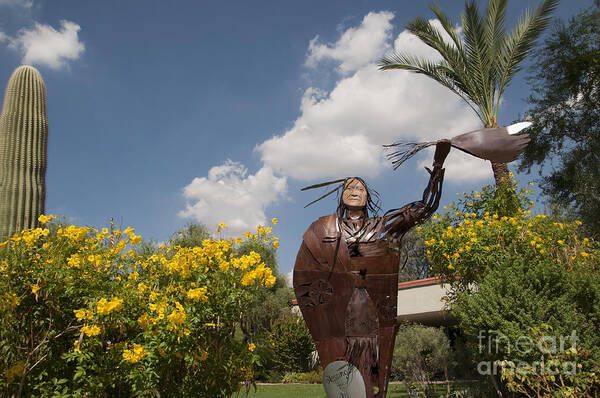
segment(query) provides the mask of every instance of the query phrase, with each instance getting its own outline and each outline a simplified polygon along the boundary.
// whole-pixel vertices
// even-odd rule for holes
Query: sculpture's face
[[[361,181],[355,179],[351,179],[347,181],[343,191],[342,198],[343,204],[349,207],[365,207],[367,200],[367,192],[366,188]]]

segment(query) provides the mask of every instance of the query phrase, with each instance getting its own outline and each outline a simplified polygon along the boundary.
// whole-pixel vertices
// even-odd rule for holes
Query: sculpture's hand
[[[437,142],[436,146],[436,150],[434,156],[434,166],[441,166],[445,160],[451,148],[451,141],[447,139],[442,139]]]
[[[439,165],[432,170],[426,167],[425,168],[430,175],[430,179],[428,184],[423,193],[422,201],[425,205],[425,217],[427,217],[431,214],[437,209],[441,195],[444,176],[444,170]]]

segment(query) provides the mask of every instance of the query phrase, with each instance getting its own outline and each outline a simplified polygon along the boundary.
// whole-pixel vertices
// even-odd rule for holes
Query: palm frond
[[[519,65],[533,46],[535,41],[547,26],[551,18],[551,14],[557,6],[559,0],[544,0],[537,10],[532,14],[527,10],[519,19],[517,24],[509,36],[506,36],[501,46],[499,54],[498,71],[499,76],[497,105],[504,90],[509,84],[512,78],[520,69]]]
[[[438,51],[442,57],[446,64],[440,63],[440,66],[444,67],[446,75],[450,77],[454,82],[454,86],[461,90],[463,99],[468,96],[470,104],[475,104],[479,110],[473,108],[483,122],[487,120],[486,114],[490,113],[485,109],[485,104],[480,97],[481,90],[477,80],[473,78],[472,73],[477,68],[470,64],[470,60],[469,55],[465,53],[464,43],[458,47],[447,41],[442,37],[441,33],[424,18],[416,18],[407,24],[407,29],[430,47]],[[437,11],[436,16],[441,16],[444,21],[442,24],[444,30],[452,32],[456,40],[461,41],[450,21],[437,6]],[[431,8],[436,11],[436,6],[432,4]]]
[[[458,34],[456,27],[453,21],[445,14],[441,8],[437,3],[433,3],[428,5],[429,7],[436,16],[440,22],[445,31],[451,38],[455,47],[456,47],[458,51],[462,56],[463,50],[462,52],[463,46],[462,40]]]
[[[383,58],[380,62],[380,69],[384,70],[393,69],[402,69],[424,74],[443,84],[464,99],[469,105],[480,117],[485,122],[480,113],[473,105],[480,103],[476,95],[478,91],[476,84],[468,74],[465,62],[464,49],[452,23],[441,11],[438,6],[437,12],[443,20],[442,26],[450,35],[452,42],[448,42],[441,34],[439,30],[434,27],[424,18],[418,17],[409,22],[406,28],[426,44],[440,54],[443,60],[437,64],[423,60],[417,62],[415,58],[394,53]],[[428,67],[423,67],[426,62]],[[433,10],[437,8],[432,5]],[[404,57],[403,61],[398,59]],[[454,44],[458,43],[458,47]]]
[[[438,30],[434,27],[425,18],[418,17],[409,22],[406,28],[409,31],[430,47],[439,52],[443,59],[454,66],[457,66],[464,63],[464,59],[459,49],[452,44],[446,41]]]
[[[436,81],[449,89],[463,99],[480,118],[485,125],[485,121],[476,108],[477,104],[473,102],[468,93],[468,89],[463,83],[463,77],[458,77],[453,68],[443,61],[436,63],[432,61],[407,54],[394,52],[381,59],[379,65],[381,70],[391,70],[396,69],[405,70],[424,75]]]
[[[484,26],[484,37],[487,51],[486,54],[489,64],[494,65],[497,61],[497,55],[500,51],[505,34],[505,28],[504,28],[507,0],[491,0],[488,5],[486,12],[486,18]],[[493,69],[491,73],[495,72]]]
[[[484,125],[489,126],[496,123],[500,97],[512,78],[519,70],[519,65],[549,22],[551,13],[556,7],[558,0],[544,0],[533,14],[527,10],[510,35],[505,32],[505,20],[507,0],[489,0],[485,15],[481,15],[476,0],[466,0],[465,11],[462,16],[463,37],[459,35],[452,21],[435,2],[429,6],[440,22],[444,31],[449,35],[450,41],[442,36],[443,32],[430,24],[425,18],[419,17],[410,21],[406,28],[424,43],[439,53],[443,60],[434,62],[422,59],[405,54],[393,53],[380,60],[380,70],[401,69],[423,74],[437,81],[461,97],[476,113]]]
[[[465,38],[464,44],[467,62],[466,63],[467,73],[473,80],[476,86],[474,93],[476,97],[475,101],[479,106],[487,125],[493,116],[494,90],[490,91],[489,79],[490,77],[489,71],[493,65],[487,64],[486,47],[484,32],[484,25],[476,1],[467,1],[465,7],[465,11],[462,16],[462,25]]]
[[[499,56],[506,33],[504,24],[507,4],[507,0],[490,0],[487,7],[486,14],[486,18],[484,26],[484,38],[486,45],[486,63],[490,68],[487,72],[490,77],[488,84],[490,92],[494,92],[495,96],[499,80],[498,70]],[[493,118],[496,120],[497,114],[497,101],[494,106]]]

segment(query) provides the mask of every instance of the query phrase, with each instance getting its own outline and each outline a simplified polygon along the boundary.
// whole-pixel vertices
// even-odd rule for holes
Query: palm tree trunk
[[[507,163],[499,163],[491,162],[493,174],[495,181],[496,186],[504,183],[508,183],[510,180],[509,171]],[[497,121],[492,119],[489,123],[484,126],[486,128],[499,128],[500,126]]]
[[[501,184],[507,184],[510,180],[509,170],[507,163],[496,163],[492,162],[491,164],[496,185],[497,186]]]

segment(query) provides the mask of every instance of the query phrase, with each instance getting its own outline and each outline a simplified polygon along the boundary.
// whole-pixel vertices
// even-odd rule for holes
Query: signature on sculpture
[[[366,397],[365,385],[362,377],[356,366],[344,361],[334,361],[325,368],[323,375],[323,385],[328,397],[345,398],[362,398]]]
[[[316,346],[324,372],[323,384],[328,397],[360,398],[385,397],[389,380],[396,330],[398,271],[399,266],[398,249],[403,235],[417,224],[423,222],[437,210],[442,192],[444,173],[443,164],[451,148],[455,147],[470,154],[496,162],[515,158],[530,139],[525,135],[513,135],[528,125],[524,123],[501,129],[484,129],[433,142],[391,145],[399,150],[392,154],[395,168],[422,149],[432,145],[436,146],[432,169],[426,168],[430,177],[421,199],[380,215],[379,196],[360,177],[350,177],[317,184],[302,190],[324,188],[329,190],[308,205],[337,193],[338,204],[335,213],[321,217],[312,223],[305,233],[294,265],[293,284],[299,306]]]

